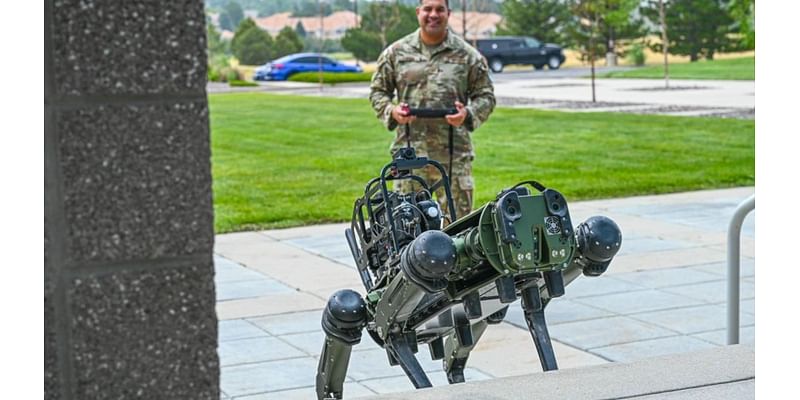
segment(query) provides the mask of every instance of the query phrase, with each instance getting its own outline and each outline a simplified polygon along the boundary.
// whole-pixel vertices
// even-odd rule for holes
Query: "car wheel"
[[[536,70],[540,70],[544,69],[545,64],[536,64],[538,65],[534,65],[534,67]]]
[[[561,62],[559,58],[555,56],[551,56],[548,61],[548,65],[549,69],[554,70],[559,68],[561,64]]]
[[[490,61],[490,65],[489,65],[492,71],[496,73],[501,73],[503,70],[503,66],[504,68],[503,62],[499,59],[495,58]]]

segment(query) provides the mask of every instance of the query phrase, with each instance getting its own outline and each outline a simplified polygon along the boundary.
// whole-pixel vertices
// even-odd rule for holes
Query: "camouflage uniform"
[[[473,191],[472,164],[474,153],[470,137],[471,133],[487,120],[495,105],[495,99],[486,61],[478,51],[450,30],[442,43],[434,47],[427,46],[421,41],[419,29],[386,48],[379,57],[376,71],[372,77],[370,100],[377,115],[389,130],[395,130],[398,124],[391,116],[394,94],[398,93],[398,102],[408,103],[410,107],[443,108],[453,108],[457,100],[466,106],[468,114],[462,126],[454,127],[452,171],[451,184],[457,217],[462,217],[471,211],[473,203]],[[426,156],[439,162],[449,171],[450,152],[449,145],[449,124],[443,119],[427,119],[417,118],[410,126],[411,137],[410,143],[416,150],[418,156]],[[398,129],[390,152],[407,145],[406,128]],[[417,171],[429,182],[439,180],[439,174],[433,167],[425,171]],[[394,189],[402,191],[410,190],[408,181],[401,181]],[[446,199],[441,191],[438,196],[442,208],[446,211]]]

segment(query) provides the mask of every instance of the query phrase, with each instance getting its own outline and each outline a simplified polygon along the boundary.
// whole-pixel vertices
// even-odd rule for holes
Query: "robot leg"
[[[455,331],[447,338],[445,345],[445,358],[443,362],[445,371],[450,384],[465,382],[464,369],[470,353],[488,326],[487,320],[483,320],[471,325],[464,312],[458,309],[453,309],[453,315]]]
[[[326,334],[326,338],[321,352],[316,379],[317,400],[332,399],[341,399],[343,394],[343,385],[349,363],[352,347],[360,342],[362,331],[367,322],[367,314],[365,302],[357,292],[345,289],[337,292],[332,295],[323,313],[322,327]]]
[[[544,310],[546,303],[543,303],[538,286],[535,285],[522,289],[522,306],[526,322],[536,347],[542,368],[545,371],[557,370],[558,368],[554,352],[550,338],[544,314]]]

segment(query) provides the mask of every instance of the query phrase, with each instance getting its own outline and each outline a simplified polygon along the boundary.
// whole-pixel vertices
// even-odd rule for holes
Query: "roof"
[[[320,29],[320,17],[292,17],[290,12],[284,12],[261,18],[255,20],[256,24],[263,29],[272,32],[278,32],[285,27],[289,26],[294,29],[299,21],[307,33],[317,33]],[[356,14],[350,11],[338,11],[323,18],[322,24],[327,36],[327,32],[343,31],[356,26],[360,19]]]
[[[479,38],[483,38],[491,36],[496,32],[498,26],[502,20],[502,16],[494,13],[485,13],[468,11],[466,14],[466,27],[468,39]],[[463,35],[463,14],[459,11],[452,11],[447,25],[456,33]]]

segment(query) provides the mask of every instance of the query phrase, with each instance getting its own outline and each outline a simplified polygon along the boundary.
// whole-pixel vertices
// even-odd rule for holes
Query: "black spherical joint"
[[[348,344],[353,345],[360,342],[361,332],[368,320],[366,305],[360,294],[352,290],[345,289],[336,292],[331,296],[323,313],[322,324],[323,330],[330,336],[332,336]]]
[[[430,230],[422,233],[411,243],[403,249],[401,257],[401,267],[413,282],[423,287],[430,293],[444,289],[447,285],[445,278],[454,268],[456,260],[456,249],[452,239],[446,234],[440,231]]]
[[[583,273],[588,276],[598,276],[605,272],[610,262],[620,249],[622,241],[622,236],[621,231],[617,224],[609,218],[604,216],[593,216],[588,219],[579,225],[577,229],[577,233],[578,251],[584,262]]]

